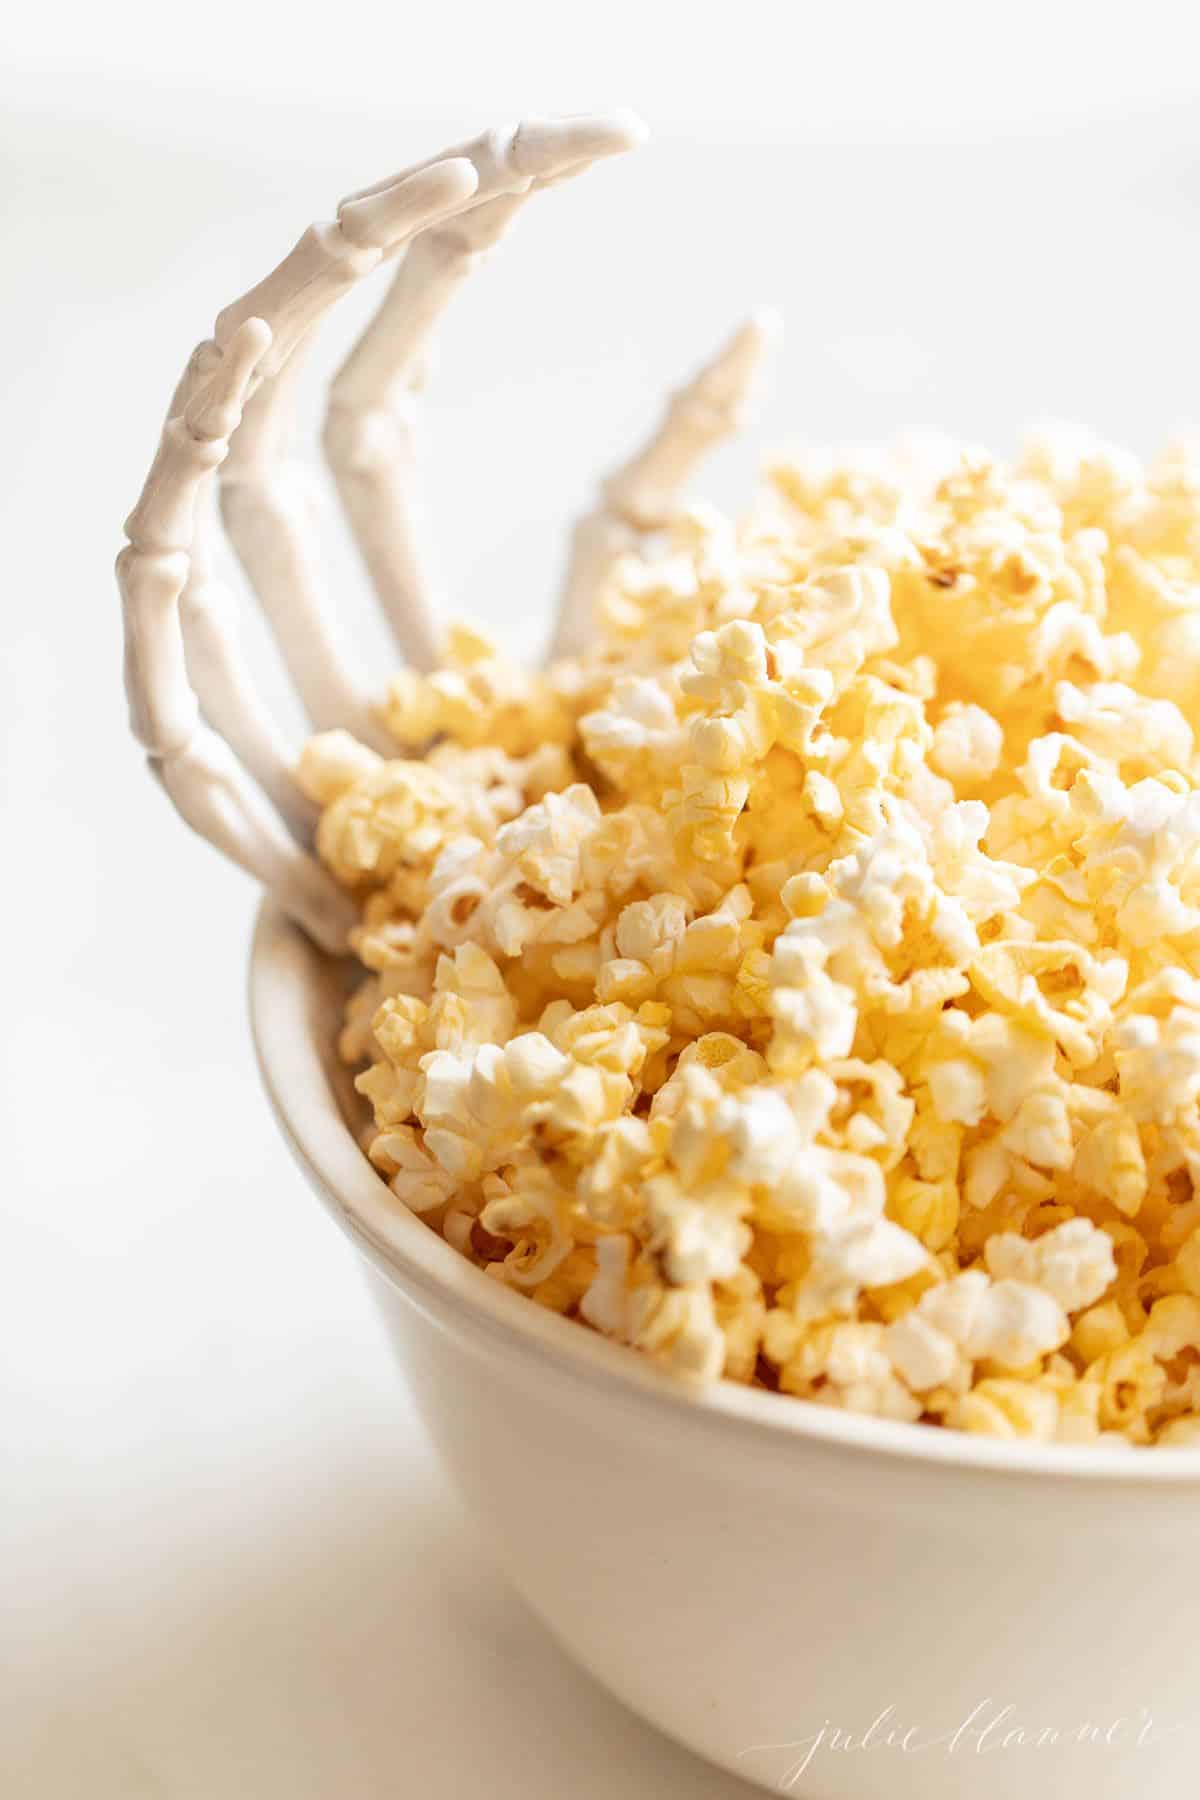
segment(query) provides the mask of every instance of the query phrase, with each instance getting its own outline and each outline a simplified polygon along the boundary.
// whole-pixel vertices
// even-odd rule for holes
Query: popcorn
[[[502,1268],[505,1279],[522,1288],[531,1289],[550,1277],[572,1250],[572,1241],[564,1222],[569,1200],[545,1169],[525,1167],[516,1169],[507,1181],[493,1175],[484,1185],[485,1202],[478,1217],[484,1231],[513,1245],[501,1262],[489,1266]]]
[[[917,1302],[917,1317],[949,1340],[969,1361],[992,1361],[1010,1369],[1020,1369],[1066,1342],[1070,1328],[1065,1313],[1053,1297],[1029,1283],[1010,1279],[991,1280],[981,1271],[973,1268],[930,1290]]]
[[[961,1371],[965,1376],[965,1366],[955,1339],[915,1308],[887,1326],[883,1336],[885,1351],[896,1371],[916,1395],[935,1388],[944,1388],[953,1382]]]
[[[658,1256],[666,1276],[673,1286],[729,1280],[737,1273],[751,1241],[751,1234],[732,1208],[737,1198],[718,1186],[715,1192],[703,1187],[691,1195],[674,1176],[664,1175],[650,1179],[645,1192],[647,1247]]]
[[[909,1421],[920,1417],[920,1405],[896,1378],[882,1347],[882,1327],[873,1323],[839,1323],[820,1327],[798,1343],[792,1356],[782,1364],[779,1387],[784,1391],[847,1410]]]
[[[989,1436],[1030,1439],[1041,1442],[1052,1442],[1057,1434],[1059,1419],[1059,1400],[1053,1392],[1026,1381],[985,1379],[956,1400],[949,1413],[948,1422],[959,1429]]]
[[[316,848],[362,909],[351,945],[369,975],[349,1002],[339,1047],[373,1116],[365,1147],[392,1194],[494,1279],[691,1379],[751,1382],[815,1404],[1035,1443],[1200,1445],[1200,763],[1191,722],[1200,711],[1200,473],[1181,451],[1150,466],[1086,439],[1041,440],[1009,468],[976,451],[779,460],[738,528],[707,507],[688,506],[666,527],[663,551],[623,557],[600,600],[596,641],[585,656],[530,675],[465,626],[451,630],[442,669],[395,677],[377,715],[398,746],[390,759],[336,731],[312,739],[296,774],[320,812]]]
[[[445,732],[463,746],[491,746],[513,754],[527,754],[543,744],[568,741],[572,726],[569,706],[552,674],[529,674],[507,661],[481,633],[457,623],[448,630],[443,648],[443,666],[427,676],[404,670],[393,678],[379,711],[382,722],[402,746],[415,749]]]
[[[940,775],[961,786],[980,787],[995,773],[1000,761],[1003,744],[1003,730],[999,723],[981,707],[969,702],[949,702],[935,728],[928,763]]]
[[[995,1278],[1013,1278],[1035,1286],[1051,1296],[1065,1312],[1079,1312],[1099,1300],[1115,1280],[1117,1271],[1111,1238],[1085,1217],[1072,1218],[1032,1242],[1014,1233],[997,1234],[989,1239],[984,1252],[988,1270]]]

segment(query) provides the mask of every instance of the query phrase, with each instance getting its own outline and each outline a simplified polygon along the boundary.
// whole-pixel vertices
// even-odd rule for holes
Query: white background
[[[1006,446],[1031,416],[1070,415],[1145,449],[1199,410],[1200,135],[1184,5],[735,5],[704,21],[696,5],[443,4],[433,14],[346,0],[321,15],[230,0],[198,10],[126,3],[10,8],[0,28],[0,213],[3,879],[0,1320],[0,1790],[7,1800],[372,1800],[386,1796],[719,1800],[741,1790],[633,1723],[564,1660],[488,1569],[429,1455],[358,1287],[349,1252],[298,1184],[259,1098],[242,1009],[250,889],[174,822],[125,735],[112,559],[178,368],[213,316],[342,193],[497,118],[613,102],[635,103],[657,129],[650,147],[538,202],[449,317],[429,408],[431,501],[454,602],[531,644],[547,614],[564,519],[653,414],[656,397],[752,303],[777,301],[790,330],[755,439],[881,436],[907,424],[937,424]],[[341,609],[385,673],[348,549],[331,522],[329,576]],[[752,470],[754,446],[718,458],[710,490],[736,500]],[[330,326],[326,370],[363,315],[366,299]],[[282,685],[252,622],[246,632],[272,694]]]

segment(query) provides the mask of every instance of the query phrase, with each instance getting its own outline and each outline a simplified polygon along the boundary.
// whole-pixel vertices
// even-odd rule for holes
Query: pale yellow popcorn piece
[[[1074,1168],[1077,1178],[1113,1203],[1124,1216],[1137,1216],[1148,1189],[1148,1176],[1137,1121],[1114,1110],[1077,1143]]]
[[[915,1393],[948,1386],[963,1365],[959,1347],[954,1338],[923,1316],[918,1306],[887,1326],[883,1339],[885,1350],[897,1371]]]
[[[1200,1227],[1186,1238],[1176,1254],[1174,1265],[1187,1292],[1192,1295],[1200,1296]]]
[[[1088,1367],[1088,1377],[1099,1384],[1101,1391],[1099,1414],[1102,1426],[1108,1430],[1123,1432],[1135,1442],[1148,1442],[1151,1430],[1147,1416],[1162,1398],[1166,1385],[1166,1374],[1156,1360],[1151,1346],[1136,1337],[1111,1351]]]
[[[565,696],[557,689],[554,672],[528,672],[507,660],[481,633],[462,623],[453,623],[444,638],[442,667],[425,676],[405,669],[393,677],[378,716],[400,745],[412,750],[441,734],[466,747],[487,745],[520,755],[570,736],[572,715]]]
[[[378,769],[383,759],[344,730],[332,730],[309,739],[301,753],[296,769],[296,779],[305,795],[323,807],[329,806],[344,793]]]
[[[949,1057],[930,1066],[927,1077],[933,1105],[939,1117],[946,1122],[972,1127],[978,1125],[984,1117],[987,1103],[987,1093],[983,1070],[966,1057]]]
[[[1185,1350],[1200,1352],[1200,1299],[1190,1295],[1169,1295],[1158,1300],[1152,1305],[1141,1339],[1160,1362],[1168,1362]]]
[[[931,768],[960,786],[982,786],[994,774],[999,764],[1003,745],[1003,731],[998,722],[982,708],[972,703],[950,702],[935,727],[929,759]]]
[[[659,1355],[668,1367],[681,1375],[711,1381],[723,1372],[726,1350],[725,1341],[718,1322],[711,1292],[705,1287],[667,1289],[644,1285],[633,1288],[629,1304],[629,1341],[636,1347]]]
[[[1071,1346],[1086,1365],[1091,1365],[1130,1340],[1130,1328],[1118,1302],[1110,1301],[1092,1307],[1081,1314],[1074,1325],[1071,1336]]]
[[[667,1277],[676,1286],[733,1279],[751,1242],[750,1228],[740,1219],[736,1203],[723,1187],[689,1193],[673,1175],[664,1174],[647,1181],[644,1193],[647,1247],[660,1258]]]
[[[1027,1381],[990,1378],[981,1381],[954,1402],[946,1421],[956,1428],[982,1435],[1031,1439],[1040,1442],[1052,1442],[1058,1433],[1059,1401],[1055,1394]]]
[[[875,1323],[820,1323],[794,1339],[780,1370],[780,1385],[783,1390],[847,1410],[912,1421],[920,1415],[920,1405],[896,1378],[883,1347],[883,1329]]]
[[[628,1235],[614,1234],[601,1237],[596,1244],[596,1273],[580,1304],[580,1315],[596,1329],[607,1335],[628,1340],[631,1331],[630,1314],[629,1277],[632,1243]]]
[[[657,894],[644,901],[632,902],[621,911],[616,924],[616,944],[621,957],[636,959],[648,965],[656,964],[655,974],[668,974],[674,963],[674,954],[684,935],[688,922],[688,907],[680,897],[670,894]]]
[[[545,1170],[526,1168],[516,1169],[508,1180],[502,1181],[493,1176],[484,1186],[485,1202],[478,1217],[484,1230],[496,1237],[513,1242],[513,1247],[502,1261],[506,1279],[522,1288],[531,1289],[549,1278],[572,1251],[572,1239],[566,1223],[567,1198]]]
[[[957,1184],[951,1177],[929,1182],[915,1177],[902,1177],[895,1185],[889,1197],[889,1215],[915,1237],[929,1250],[935,1252],[945,1249],[954,1236],[959,1216],[959,1197]]]
[[[1200,1416],[1190,1415],[1169,1421],[1159,1433],[1155,1441],[1160,1447],[1195,1449],[1200,1447]]]
[[[372,1145],[372,1160],[382,1160],[394,1167],[390,1183],[393,1192],[414,1211],[420,1213],[435,1208],[449,1200],[459,1186],[457,1176],[439,1164],[420,1141],[413,1127],[401,1126],[376,1139]]]
[[[1099,1385],[1089,1380],[1071,1380],[1055,1388],[1058,1404],[1058,1418],[1055,1436],[1057,1442],[1071,1444],[1087,1444],[1096,1442],[1101,1434],[1099,1417],[1101,1394]]]

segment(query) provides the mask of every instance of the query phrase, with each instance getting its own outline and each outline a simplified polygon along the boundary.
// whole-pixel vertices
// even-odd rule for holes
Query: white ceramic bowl
[[[488,1280],[396,1201],[363,1156],[346,1121],[353,1094],[332,1050],[346,977],[270,905],[259,918],[251,964],[252,1019],[263,1078],[283,1131],[310,1183],[357,1242],[370,1288],[445,1464],[509,1578],[564,1646],[613,1693],[690,1748],[765,1787],[822,1797],[1061,1796],[1191,1796],[1200,1754],[1200,1692],[1191,1660],[1193,1623],[1200,1617],[1200,1453],[1028,1447],[855,1417],[731,1384],[686,1388],[628,1351]]]

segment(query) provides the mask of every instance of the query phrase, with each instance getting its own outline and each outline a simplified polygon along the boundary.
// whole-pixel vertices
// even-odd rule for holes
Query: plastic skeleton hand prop
[[[343,728],[380,750],[389,747],[320,589],[309,473],[292,459],[293,395],[313,333],[339,296],[385,263],[396,267],[381,307],[333,380],[323,442],[352,531],[399,650],[413,667],[429,671],[439,660],[437,614],[424,544],[415,428],[430,339],[446,303],[534,192],[582,172],[595,160],[635,147],[646,135],[636,118],[620,114],[529,122],[486,134],[346,198],[332,223],[311,226],[273,272],[218,316],[212,337],[195,350],[174,395],[162,438],[116,566],[124,607],[127,688],[133,730],[177,809],[194,829],[248,871],[328,950],[343,950],[355,907],[310,851],[315,810],[295,784],[292,754],[249,679],[230,620],[233,598],[211,575],[212,482],[218,480],[221,518],[314,729]],[[575,529],[552,655],[574,654],[585,644],[594,597],[614,560],[671,519],[683,485],[704,453],[733,430],[772,324],[762,316],[747,323],[709,365],[672,398],[651,441],[604,483],[599,504]]]

